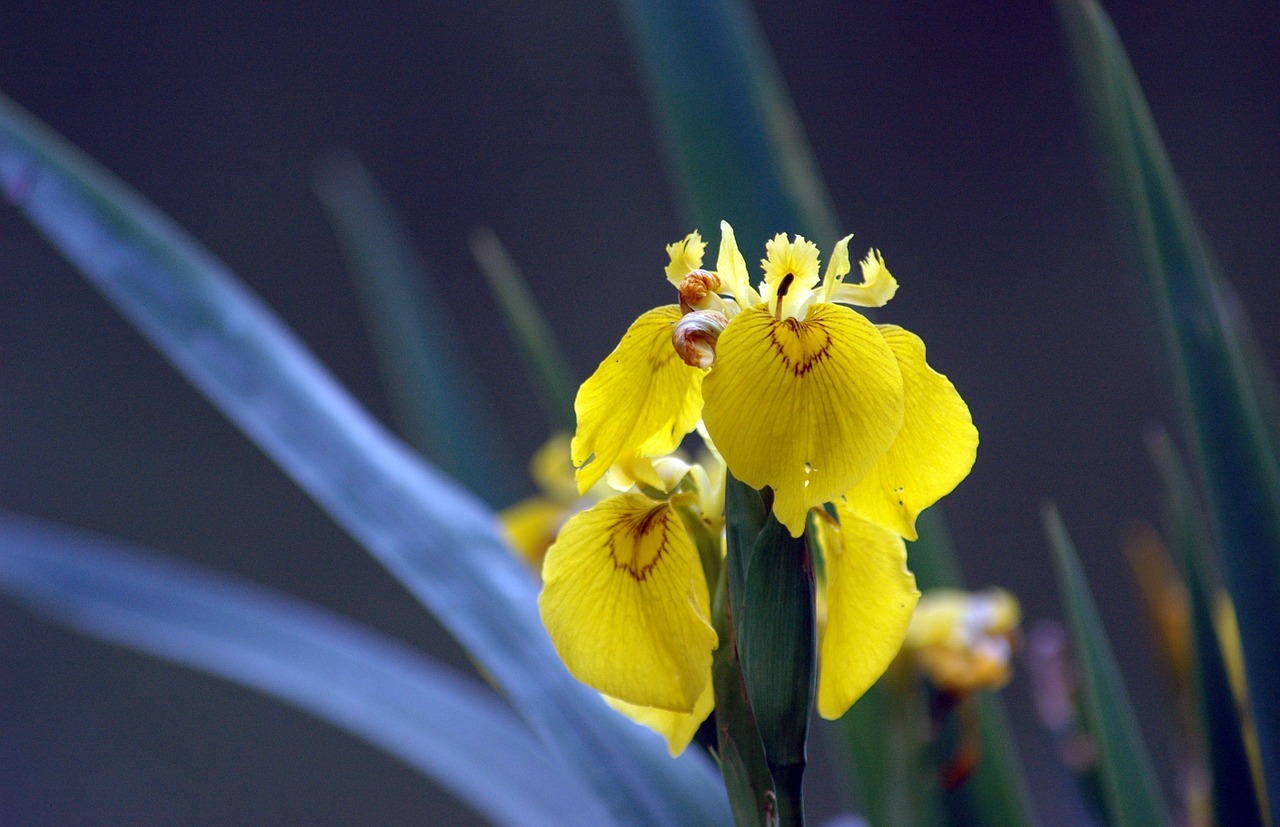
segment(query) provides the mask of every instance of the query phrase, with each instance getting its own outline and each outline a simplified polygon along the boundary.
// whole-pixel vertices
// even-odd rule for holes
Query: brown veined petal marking
[[[774,319],[764,304],[735,316],[718,339],[716,361],[703,383],[703,418],[711,436],[734,476],[754,488],[773,487],[775,514],[794,536],[802,534],[808,509],[841,496],[865,475],[892,443],[902,423],[904,406],[902,378],[893,353],[875,326],[854,311],[839,305],[815,304],[804,319]]]
[[[718,638],[710,623],[709,594],[699,556],[671,505],[633,493],[610,498],[570,519],[547,554],[543,570],[544,587],[539,599],[541,617],[563,662],[577,679],[605,694],[632,704],[685,713],[692,711],[710,679],[711,656]]]

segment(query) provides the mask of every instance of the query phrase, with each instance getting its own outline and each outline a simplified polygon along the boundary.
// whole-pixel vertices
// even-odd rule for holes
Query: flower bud
[[[717,293],[721,286],[721,281],[716,273],[700,269],[689,271],[678,286],[681,310],[685,313],[700,310],[718,310],[723,305]]]
[[[705,369],[711,366],[715,358],[715,346],[719,336],[728,323],[724,314],[713,310],[687,312],[675,326],[672,337],[673,345],[685,363],[691,366]]]

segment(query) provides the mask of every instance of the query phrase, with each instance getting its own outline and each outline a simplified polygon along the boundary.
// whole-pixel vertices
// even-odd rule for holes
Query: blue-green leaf
[[[47,618],[92,635],[214,674],[279,698],[376,745],[445,786],[496,823],[511,825],[599,824],[608,818],[601,802],[573,774],[562,772],[517,716],[492,691],[396,643],[319,608],[251,584],[161,558],[81,532],[29,518],[0,514],[0,588]]]
[[[491,404],[471,378],[474,374],[448,313],[430,287],[427,270],[387,200],[364,166],[354,157],[336,154],[317,167],[315,189],[344,248],[397,423],[405,438],[443,471],[495,505],[508,505],[516,496],[513,481],[521,478],[509,447],[503,442]]]
[[[430,610],[505,693],[564,770],[581,773],[621,823],[722,824],[729,819],[723,790],[708,762],[691,752],[672,762],[659,738],[621,718],[563,668],[537,615],[535,585],[501,539],[494,514],[398,441],[368,415],[269,310],[219,262],[150,204],[10,102],[0,96],[0,187],[29,220],[194,384]]]
[[[1111,827],[1162,827],[1171,823],[1150,759],[1141,741],[1135,716],[1073,545],[1055,507],[1046,507],[1043,516],[1047,535],[1058,572],[1062,597],[1072,635],[1076,662],[1079,669],[1083,705],[1090,733],[1098,750],[1098,768]]]
[[[1133,234],[1146,272],[1147,295],[1162,327],[1164,342],[1183,405],[1189,438],[1206,487],[1228,587],[1238,616],[1252,708],[1270,801],[1280,801],[1280,659],[1276,658],[1275,630],[1280,627],[1280,471],[1239,330],[1235,324],[1212,257],[1182,193],[1133,70],[1105,13],[1093,0],[1065,0],[1059,3],[1082,79],[1086,105],[1093,118],[1116,191],[1117,210]]]

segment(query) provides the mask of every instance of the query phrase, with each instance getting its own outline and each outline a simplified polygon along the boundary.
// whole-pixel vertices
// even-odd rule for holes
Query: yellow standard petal
[[[671,305],[645,312],[633,323],[617,347],[581,386],[574,402],[578,428],[570,446],[580,492],[584,492],[599,480],[620,457],[629,454],[650,457],[670,453],[695,426],[701,414],[703,370],[686,365],[672,345],[672,332],[681,315],[678,307]]]
[[[710,624],[708,590],[697,552],[671,505],[634,493],[611,498],[570,519],[547,554],[543,570],[544,587],[539,599],[541,617],[562,660],[577,679],[610,696],[633,704],[685,713],[691,712],[707,686],[717,635]]]
[[[636,705],[605,695],[604,699],[613,708],[633,721],[654,730],[665,738],[671,758],[678,757],[687,747],[699,728],[714,708],[714,696],[712,684],[710,679],[696,704],[692,713],[683,713]]]
[[[975,459],[979,437],[966,404],[946,377],[930,368],[925,359],[925,346],[919,337],[899,327],[886,325],[879,329],[897,359],[904,385],[905,405],[902,427],[890,448],[874,467],[846,496],[848,503],[862,517],[894,531],[910,540],[918,538],[914,523],[919,513],[948,493],[969,474]]]
[[[722,220],[720,226],[722,235],[717,258],[717,274],[725,288],[732,294],[740,307],[745,308],[760,303],[760,296],[750,284],[750,280],[745,260],[736,244],[736,239],[731,226]]]
[[[839,278],[827,294],[827,300],[865,307],[882,307],[897,293],[898,284],[887,268],[879,251],[871,250],[860,264],[863,280],[861,284],[846,284]],[[845,269],[847,273],[847,249],[844,253],[846,260]]]
[[[790,242],[782,232],[766,243],[766,258],[761,260],[764,276],[761,292],[761,296],[776,318],[803,317],[814,295],[814,289],[819,279],[819,251],[815,244],[798,235]]]
[[[839,542],[825,545],[827,623],[820,646],[817,710],[826,719],[839,718],[884,672],[899,650],[920,595],[911,572],[907,569],[905,546],[900,536],[856,516],[842,503],[836,504],[840,523]]]
[[[903,418],[903,385],[896,358],[875,326],[849,308],[828,304],[814,304],[805,320],[773,318],[765,305],[750,308],[731,320],[718,342],[716,362],[704,381],[704,423],[733,476],[755,488],[774,488],[774,513],[795,537],[802,533],[808,509],[839,497],[855,485],[876,463],[894,440]]]
[[[666,250],[669,257],[669,263],[665,269],[667,280],[678,288],[688,273],[701,267],[706,244],[698,232],[694,231],[680,241],[667,245]]]

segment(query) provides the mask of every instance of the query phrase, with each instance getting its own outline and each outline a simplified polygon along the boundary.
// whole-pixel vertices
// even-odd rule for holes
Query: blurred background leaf
[[[301,708],[384,749],[445,786],[499,825],[597,825],[610,820],[602,804],[574,773],[556,765],[518,717],[488,689],[394,642],[327,612],[256,585],[167,560],[104,539],[31,518],[0,513],[0,588],[52,622],[246,685]]]
[[[1047,506],[1044,512],[1046,533],[1057,569],[1076,662],[1080,673],[1081,695],[1089,731],[1098,752],[1098,768],[1107,815],[1113,827],[1158,827],[1172,823],[1145,746],[1141,740],[1136,718],[1112,651],[1079,563],[1075,548],[1055,507]]]
[[[347,394],[260,301],[195,242],[114,178],[7,100],[0,97],[0,184],[35,226],[211,400],[435,614],[499,686],[558,761],[578,768],[620,822],[718,823],[728,819],[722,791],[706,760],[691,753],[671,762],[656,735],[642,731],[609,709],[597,695],[569,676],[555,654],[536,614],[536,586],[501,540],[492,513],[389,436]]]
[[[1270,801],[1280,800],[1280,659],[1275,658],[1275,630],[1280,627],[1280,470],[1257,394],[1258,359],[1250,360],[1239,329],[1221,290],[1223,281],[1182,192],[1130,63],[1106,14],[1093,0],[1064,0],[1058,3],[1081,80],[1085,107],[1092,120],[1113,189],[1117,213],[1140,253],[1150,305],[1159,321],[1168,358],[1183,407],[1187,436],[1207,494],[1227,584],[1237,613],[1252,708]]]
[[[459,331],[417,252],[386,198],[364,165],[351,154],[332,154],[321,161],[315,173],[314,186],[341,243],[357,291],[399,432],[439,469],[497,508],[515,500],[522,462],[516,460],[481,385],[475,381],[475,369]]]
[[[1266,825],[1258,773],[1261,768],[1251,764],[1245,733],[1247,724],[1241,719],[1232,689],[1224,655],[1214,623],[1214,595],[1220,578],[1212,534],[1188,473],[1165,431],[1148,434],[1148,446],[1163,482],[1167,504],[1166,522],[1175,551],[1174,557],[1186,587],[1190,614],[1190,645],[1192,656],[1189,674],[1199,732],[1207,751],[1207,766],[1211,781],[1212,808],[1218,825]]]

